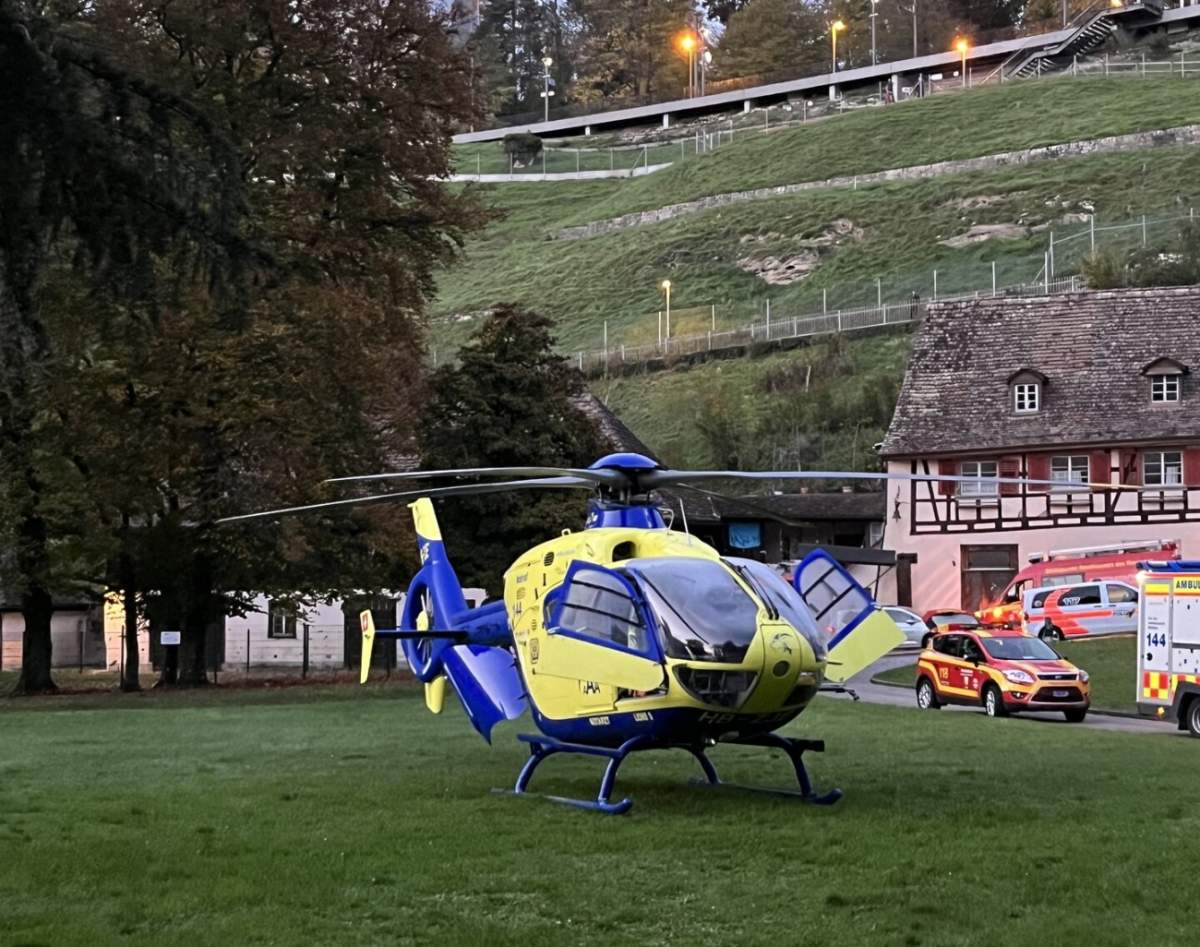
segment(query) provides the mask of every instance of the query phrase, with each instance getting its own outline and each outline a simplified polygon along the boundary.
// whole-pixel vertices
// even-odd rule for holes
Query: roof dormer
[[[1019,414],[1031,414],[1040,411],[1043,401],[1043,392],[1048,382],[1047,376],[1034,369],[1023,368],[1010,375],[1007,380],[1010,391],[1011,401],[1014,411]]]
[[[1165,404],[1178,403],[1181,398],[1183,376],[1189,373],[1188,367],[1177,360],[1167,357],[1161,357],[1142,367],[1141,374],[1150,378],[1151,402]]]

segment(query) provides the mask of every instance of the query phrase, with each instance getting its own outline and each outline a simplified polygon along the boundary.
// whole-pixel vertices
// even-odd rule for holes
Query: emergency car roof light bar
[[[1132,541],[1101,546],[1051,550],[1047,552],[1030,554],[1027,561],[1032,564],[1064,558],[1087,558],[1110,554],[1152,549],[1160,549],[1169,545],[1179,549],[1180,539],[1152,540]]]

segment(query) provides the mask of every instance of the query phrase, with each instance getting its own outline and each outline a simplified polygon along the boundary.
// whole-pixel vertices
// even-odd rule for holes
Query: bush
[[[1114,250],[1098,251],[1084,261],[1081,268],[1087,286],[1092,289],[1188,285],[1200,283],[1200,225],[1189,221],[1179,228],[1174,239],[1154,248],[1140,248],[1124,253]]]
[[[509,155],[514,166],[528,166],[539,158],[543,149],[542,140],[536,135],[528,133],[515,133],[506,135],[503,140],[503,146],[505,153]]]

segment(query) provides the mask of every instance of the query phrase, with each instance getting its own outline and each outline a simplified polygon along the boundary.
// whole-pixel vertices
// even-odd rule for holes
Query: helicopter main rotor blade
[[[597,470],[573,468],[543,467],[489,467],[485,468],[473,468],[395,472],[341,477],[326,479],[324,483],[341,483],[389,480],[414,480],[450,477],[549,477],[568,476],[586,479],[596,483],[609,483],[624,482],[627,478],[621,471],[604,469]]]
[[[848,471],[723,471],[716,470],[699,471],[652,470],[639,474],[639,482],[648,489],[705,480],[747,480],[760,481],[783,480],[853,480],[876,481],[958,482],[1007,484],[1044,485],[1062,488],[1067,485],[1062,481],[998,476],[976,476]],[[1100,484],[1077,484],[1078,489],[1123,489],[1116,485]]]
[[[261,519],[270,519],[292,514],[334,510],[427,498],[481,495],[527,489],[594,489],[596,484],[592,481],[574,477],[552,477],[496,483],[472,484],[383,494],[289,507],[221,518],[214,522],[221,524]]]

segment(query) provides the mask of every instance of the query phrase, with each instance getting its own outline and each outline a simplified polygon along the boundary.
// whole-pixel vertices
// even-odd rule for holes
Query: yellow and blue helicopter
[[[555,753],[583,754],[608,759],[595,800],[549,796],[555,801],[615,815],[629,810],[632,799],[611,799],[617,772],[631,752],[678,748],[695,756],[709,785],[722,784],[706,751],[720,742],[774,748],[789,755],[800,788],[784,792],[818,804],[836,803],[842,792],[816,793],[802,754],[825,749],[822,741],[783,736],[775,732],[800,714],[827,682],[842,683],[903,641],[904,635],[854,578],[823,550],[812,552],[795,568],[791,585],[764,562],[723,556],[691,534],[670,529],[650,495],[658,488],[714,480],[847,479],[963,479],[941,475],[760,471],[669,471],[641,454],[615,452],[586,468],[518,467],[423,471],[341,478],[335,482],[445,478],[524,477],[341,500],[233,517],[229,521],[380,503],[411,501],[422,564],[409,586],[398,629],[375,629],[369,610],[362,613],[362,681],[366,681],[375,638],[400,639],[411,670],[424,683],[426,704],[433,713],[442,712],[447,684],[454,690],[474,727],[489,743],[494,725],[530,713],[539,733],[518,735],[531,751],[512,792],[524,794],[537,767]],[[470,608],[446,551],[431,499],[526,489],[583,489],[594,491],[583,531],[564,533],[521,554],[505,573],[503,599]]]

